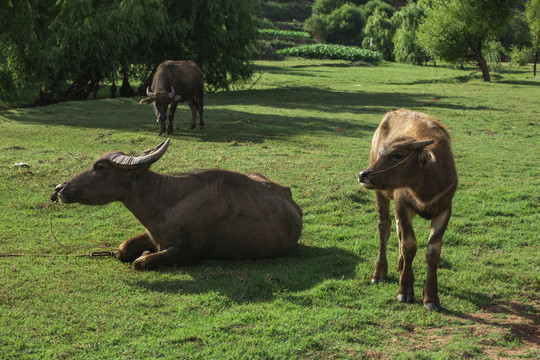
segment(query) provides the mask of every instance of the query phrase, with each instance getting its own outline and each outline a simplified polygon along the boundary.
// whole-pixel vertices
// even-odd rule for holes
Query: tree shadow
[[[281,293],[307,290],[328,279],[339,279],[355,277],[355,268],[360,261],[364,261],[361,257],[350,252],[336,247],[324,248],[299,244],[290,255],[281,258],[239,261],[215,260],[201,262],[198,266],[190,267],[181,267],[171,270],[161,270],[168,275],[162,279],[142,280],[133,280],[132,285],[156,292],[195,295],[210,292],[217,292],[238,303],[270,301]],[[174,279],[175,275],[188,273],[191,279]]]

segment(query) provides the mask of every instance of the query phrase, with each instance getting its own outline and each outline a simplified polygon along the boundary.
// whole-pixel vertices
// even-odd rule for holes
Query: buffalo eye
[[[104,164],[100,163],[98,163],[94,165],[94,171],[101,171],[105,169],[105,168]]]
[[[395,152],[390,155],[392,159],[400,160],[404,158],[404,155],[400,153]]]

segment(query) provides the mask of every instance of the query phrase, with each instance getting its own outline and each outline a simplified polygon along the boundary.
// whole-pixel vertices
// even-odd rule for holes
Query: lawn
[[[347,359],[364,358],[445,359],[468,358],[540,358],[540,209],[540,78],[533,78],[531,69],[506,68],[488,84],[477,78],[463,82],[469,73],[448,67],[422,67],[385,63],[375,67],[356,67],[340,61],[289,60],[278,62],[257,62],[257,73],[251,83],[237,85],[233,91],[205,94],[205,130],[189,130],[189,108],[182,104],[176,112],[176,130],[167,153],[152,167],[157,173],[174,174],[202,168],[221,168],[244,172],[257,171],[289,187],[304,213],[304,230],[298,246],[288,257],[248,261],[205,261],[196,266],[141,273],[114,259],[77,256],[115,248],[124,240],[141,232],[143,228],[120,202],[98,207],[56,204],[53,212],[49,198],[55,186],[87,168],[102,154],[112,149],[136,154],[161,142],[152,108],[138,103],[139,98],[110,98],[0,111],[0,254],[17,254],[25,256],[0,257],[0,359],[62,358],[188,359]],[[367,167],[371,136],[386,111],[404,107],[428,113],[449,126],[459,179],[449,226],[444,236],[439,273],[440,312],[427,312],[420,301],[426,272],[425,254],[429,223],[419,218],[415,224],[419,247],[414,263],[416,304],[398,303],[397,239],[394,231],[389,242],[389,280],[384,284],[370,285],[378,244],[373,194],[358,184],[357,173]],[[13,167],[14,163],[27,163],[29,167]]]

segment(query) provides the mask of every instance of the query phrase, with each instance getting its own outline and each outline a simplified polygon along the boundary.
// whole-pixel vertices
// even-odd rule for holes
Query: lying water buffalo
[[[270,181],[261,174],[243,174],[222,170],[207,170],[175,176],[165,176],[150,171],[149,167],[165,153],[169,145],[169,139],[154,148],[146,151],[139,156],[128,156],[121,152],[109,152],[97,160],[90,169],[57,186],[51,200],[59,198],[65,203],[80,203],[90,205],[101,205],[116,201],[122,202],[146,228],[145,232],[127,240],[118,247],[117,258],[124,262],[131,262],[135,269],[144,270],[176,265],[190,265],[201,259],[216,258],[247,259],[282,256],[288,253],[296,244],[301,234],[302,226],[302,211],[293,200],[289,188]]]
[[[201,129],[204,128],[203,116],[204,96],[204,74],[194,61],[169,61],[164,62],[159,65],[153,78],[151,89],[147,88],[147,97],[139,102],[143,104],[154,103],[154,108],[160,128],[159,135],[162,135],[167,129],[167,134],[173,134],[173,120],[176,109],[179,102],[187,102],[191,111],[191,129],[195,128],[197,111],[199,112],[199,125]],[[170,103],[170,108],[168,116],[168,127],[166,130],[167,111]]]
[[[442,238],[451,215],[452,201],[457,185],[457,177],[448,133],[444,125],[425,114],[403,109],[387,113],[374,134],[370,156],[370,167],[359,173],[359,180],[366,188],[375,190],[375,197],[378,216],[378,232],[380,243],[379,252],[372,281],[377,282],[385,280],[387,273],[386,247],[391,228],[389,201],[394,200],[397,233],[399,242],[399,252],[398,269],[400,276],[398,299],[403,302],[414,302],[414,280],[412,265],[417,249],[417,242],[412,227],[413,217],[417,214],[426,219],[431,220],[431,228],[427,249],[427,277],[424,287],[424,306],[429,309],[438,309],[440,305],[438,296],[437,269],[441,252]]]

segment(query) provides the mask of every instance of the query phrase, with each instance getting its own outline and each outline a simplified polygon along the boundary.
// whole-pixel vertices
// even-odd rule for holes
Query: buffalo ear
[[[149,104],[153,103],[155,99],[150,97],[140,100],[140,103],[143,104]]]
[[[176,102],[177,102],[181,100],[181,96],[180,95],[176,95],[171,99]]]
[[[436,158],[434,154],[431,150],[427,149],[423,149],[419,154],[419,160],[420,164],[422,167],[426,167],[436,162]]]

